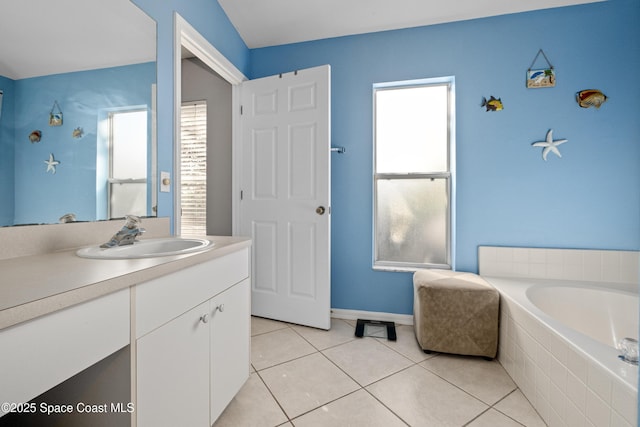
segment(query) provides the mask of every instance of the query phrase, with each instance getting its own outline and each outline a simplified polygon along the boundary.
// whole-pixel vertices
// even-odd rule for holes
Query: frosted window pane
[[[376,154],[376,173],[427,173],[448,171],[448,86],[444,85],[378,90],[376,92],[376,116],[375,120]]]
[[[111,185],[110,218],[120,218],[129,214],[143,216],[147,215],[146,203],[147,191],[147,183],[116,183]]]
[[[112,119],[112,178],[119,179],[139,179],[146,178],[147,174],[147,111],[133,111],[135,112],[114,113]]]
[[[447,207],[448,203],[446,179],[395,179],[395,180],[377,180],[377,261],[428,264],[447,264]]]

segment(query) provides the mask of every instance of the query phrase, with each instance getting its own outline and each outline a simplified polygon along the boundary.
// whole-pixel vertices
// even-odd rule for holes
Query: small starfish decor
[[[56,166],[60,164],[60,162],[54,159],[54,155],[50,152],[49,159],[50,160],[45,160],[44,163],[47,164],[47,171],[45,172],[52,172],[52,174],[56,174]]]
[[[568,141],[567,139],[553,140],[553,130],[550,129],[547,133],[545,141],[534,142],[531,146],[538,147],[543,147],[542,156],[544,161],[547,161],[547,157],[550,151],[559,157],[563,157],[558,149],[559,145]]]

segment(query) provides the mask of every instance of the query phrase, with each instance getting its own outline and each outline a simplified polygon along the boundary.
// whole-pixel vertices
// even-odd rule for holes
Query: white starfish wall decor
[[[531,146],[538,147],[543,147],[542,156],[543,160],[547,161],[547,157],[550,151],[559,157],[563,157],[562,156],[557,146],[568,141],[567,139],[553,140],[553,131],[551,128],[547,133],[546,140],[542,141],[534,142]]]
[[[60,162],[54,159],[54,155],[50,152],[49,159],[50,160],[45,160],[44,163],[47,164],[47,171],[45,172],[52,172],[52,174],[56,174],[56,166],[60,164]]]

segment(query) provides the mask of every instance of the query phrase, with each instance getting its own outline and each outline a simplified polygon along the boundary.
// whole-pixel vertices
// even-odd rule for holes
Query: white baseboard
[[[413,315],[408,315],[389,313],[354,310],[350,310],[331,308],[331,317],[348,320],[352,320],[363,319],[372,320],[391,321],[397,324],[406,325],[414,325]]]

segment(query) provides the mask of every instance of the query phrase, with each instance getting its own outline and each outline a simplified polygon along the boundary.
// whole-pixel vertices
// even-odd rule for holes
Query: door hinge
[[[241,190],[240,193],[240,200],[243,200],[243,190]]]
[[[243,107],[241,104],[240,109],[240,114],[243,115]]]

